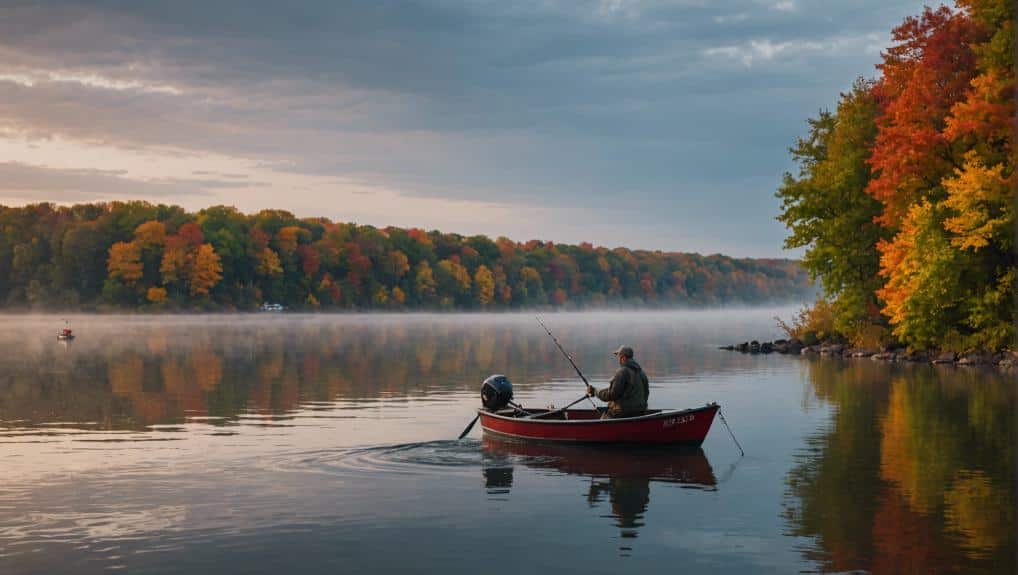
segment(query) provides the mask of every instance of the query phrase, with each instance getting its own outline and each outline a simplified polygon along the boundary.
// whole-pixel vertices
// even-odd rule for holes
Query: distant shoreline
[[[789,301],[754,304],[737,304],[713,306],[676,306],[666,307],[632,306],[572,308],[560,308],[548,307],[544,308],[494,309],[437,309],[425,308],[381,309],[377,308],[355,309],[301,309],[278,312],[266,312],[255,310],[211,310],[189,309],[176,310],[156,309],[94,309],[80,308],[71,310],[49,309],[39,309],[33,310],[0,308],[0,316],[121,316],[253,316],[278,317],[348,315],[482,315],[549,314],[639,313],[644,314],[676,312],[727,312],[777,310],[785,311],[799,309],[806,303],[801,301]]]
[[[416,228],[384,227],[330,221],[326,218],[300,218],[279,209],[247,214],[228,206],[214,206],[191,213],[178,206],[132,201],[57,206],[45,203],[0,208],[0,306],[58,311],[78,309],[98,313],[126,310],[217,312],[280,306],[291,310],[495,310],[624,307],[708,306],[811,299],[817,288],[797,260],[772,258],[736,258],[720,255],[640,250],[534,240],[519,242],[504,237],[468,236]]]

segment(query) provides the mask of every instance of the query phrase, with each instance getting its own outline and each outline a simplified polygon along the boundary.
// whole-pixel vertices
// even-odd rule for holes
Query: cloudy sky
[[[41,201],[74,202],[137,198],[198,208],[224,203],[248,212],[271,207],[359,223],[424,227],[464,233],[747,256],[797,256],[780,249],[785,230],[774,220],[779,204],[772,194],[783,172],[792,168],[786,149],[804,132],[805,118],[832,104],[858,75],[870,76],[893,26],[921,9],[922,2],[881,0],[673,0],[483,0],[278,2],[274,0],[141,2],[135,0],[78,2],[4,0],[0,5],[0,204],[15,205]]]

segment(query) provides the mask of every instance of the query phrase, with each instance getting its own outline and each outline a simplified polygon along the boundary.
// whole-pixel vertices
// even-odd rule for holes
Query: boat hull
[[[482,429],[487,433],[524,440],[579,443],[671,445],[700,446],[705,438],[720,407],[716,404],[709,404],[700,408],[681,410],[657,410],[638,417],[615,419],[600,419],[600,413],[593,410],[569,410],[555,414],[555,419],[528,418],[516,416],[510,411],[492,412],[482,409],[478,410]],[[541,413],[547,410],[528,410],[532,413]]]

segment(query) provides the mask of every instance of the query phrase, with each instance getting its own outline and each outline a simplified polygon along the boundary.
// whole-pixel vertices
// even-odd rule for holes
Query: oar
[[[525,418],[535,417],[534,415],[527,411],[520,405],[512,401],[508,401],[508,404],[518,411],[524,414]],[[472,429],[481,415],[479,413],[468,425],[459,436],[458,439],[464,438]]]
[[[549,329],[544,323],[539,316],[534,316],[542,327],[543,327],[560,351],[566,358],[575,370],[581,379],[586,384],[587,388],[591,387],[588,381],[572,358],[564,349],[558,341],[556,337],[551,333]],[[591,399],[590,402],[596,411],[597,407]],[[585,395],[588,399],[590,397]]]
[[[471,431],[473,427],[479,419],[480,414],[478,414],[468,425],[459,436],[457,440],[462,439]]]

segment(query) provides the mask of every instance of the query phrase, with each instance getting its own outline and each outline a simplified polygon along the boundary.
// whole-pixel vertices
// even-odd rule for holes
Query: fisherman
[[[633,359],[634,353],[631,347],[623,345],[614,352],[620,366],[611,381],[609,387],[599,391],[588,384],[587,389],[588,396],[595,396],[608,403],[604,418],[621,418],[641,415],[647,410],[649,391],[648,379],[641,366]]]

